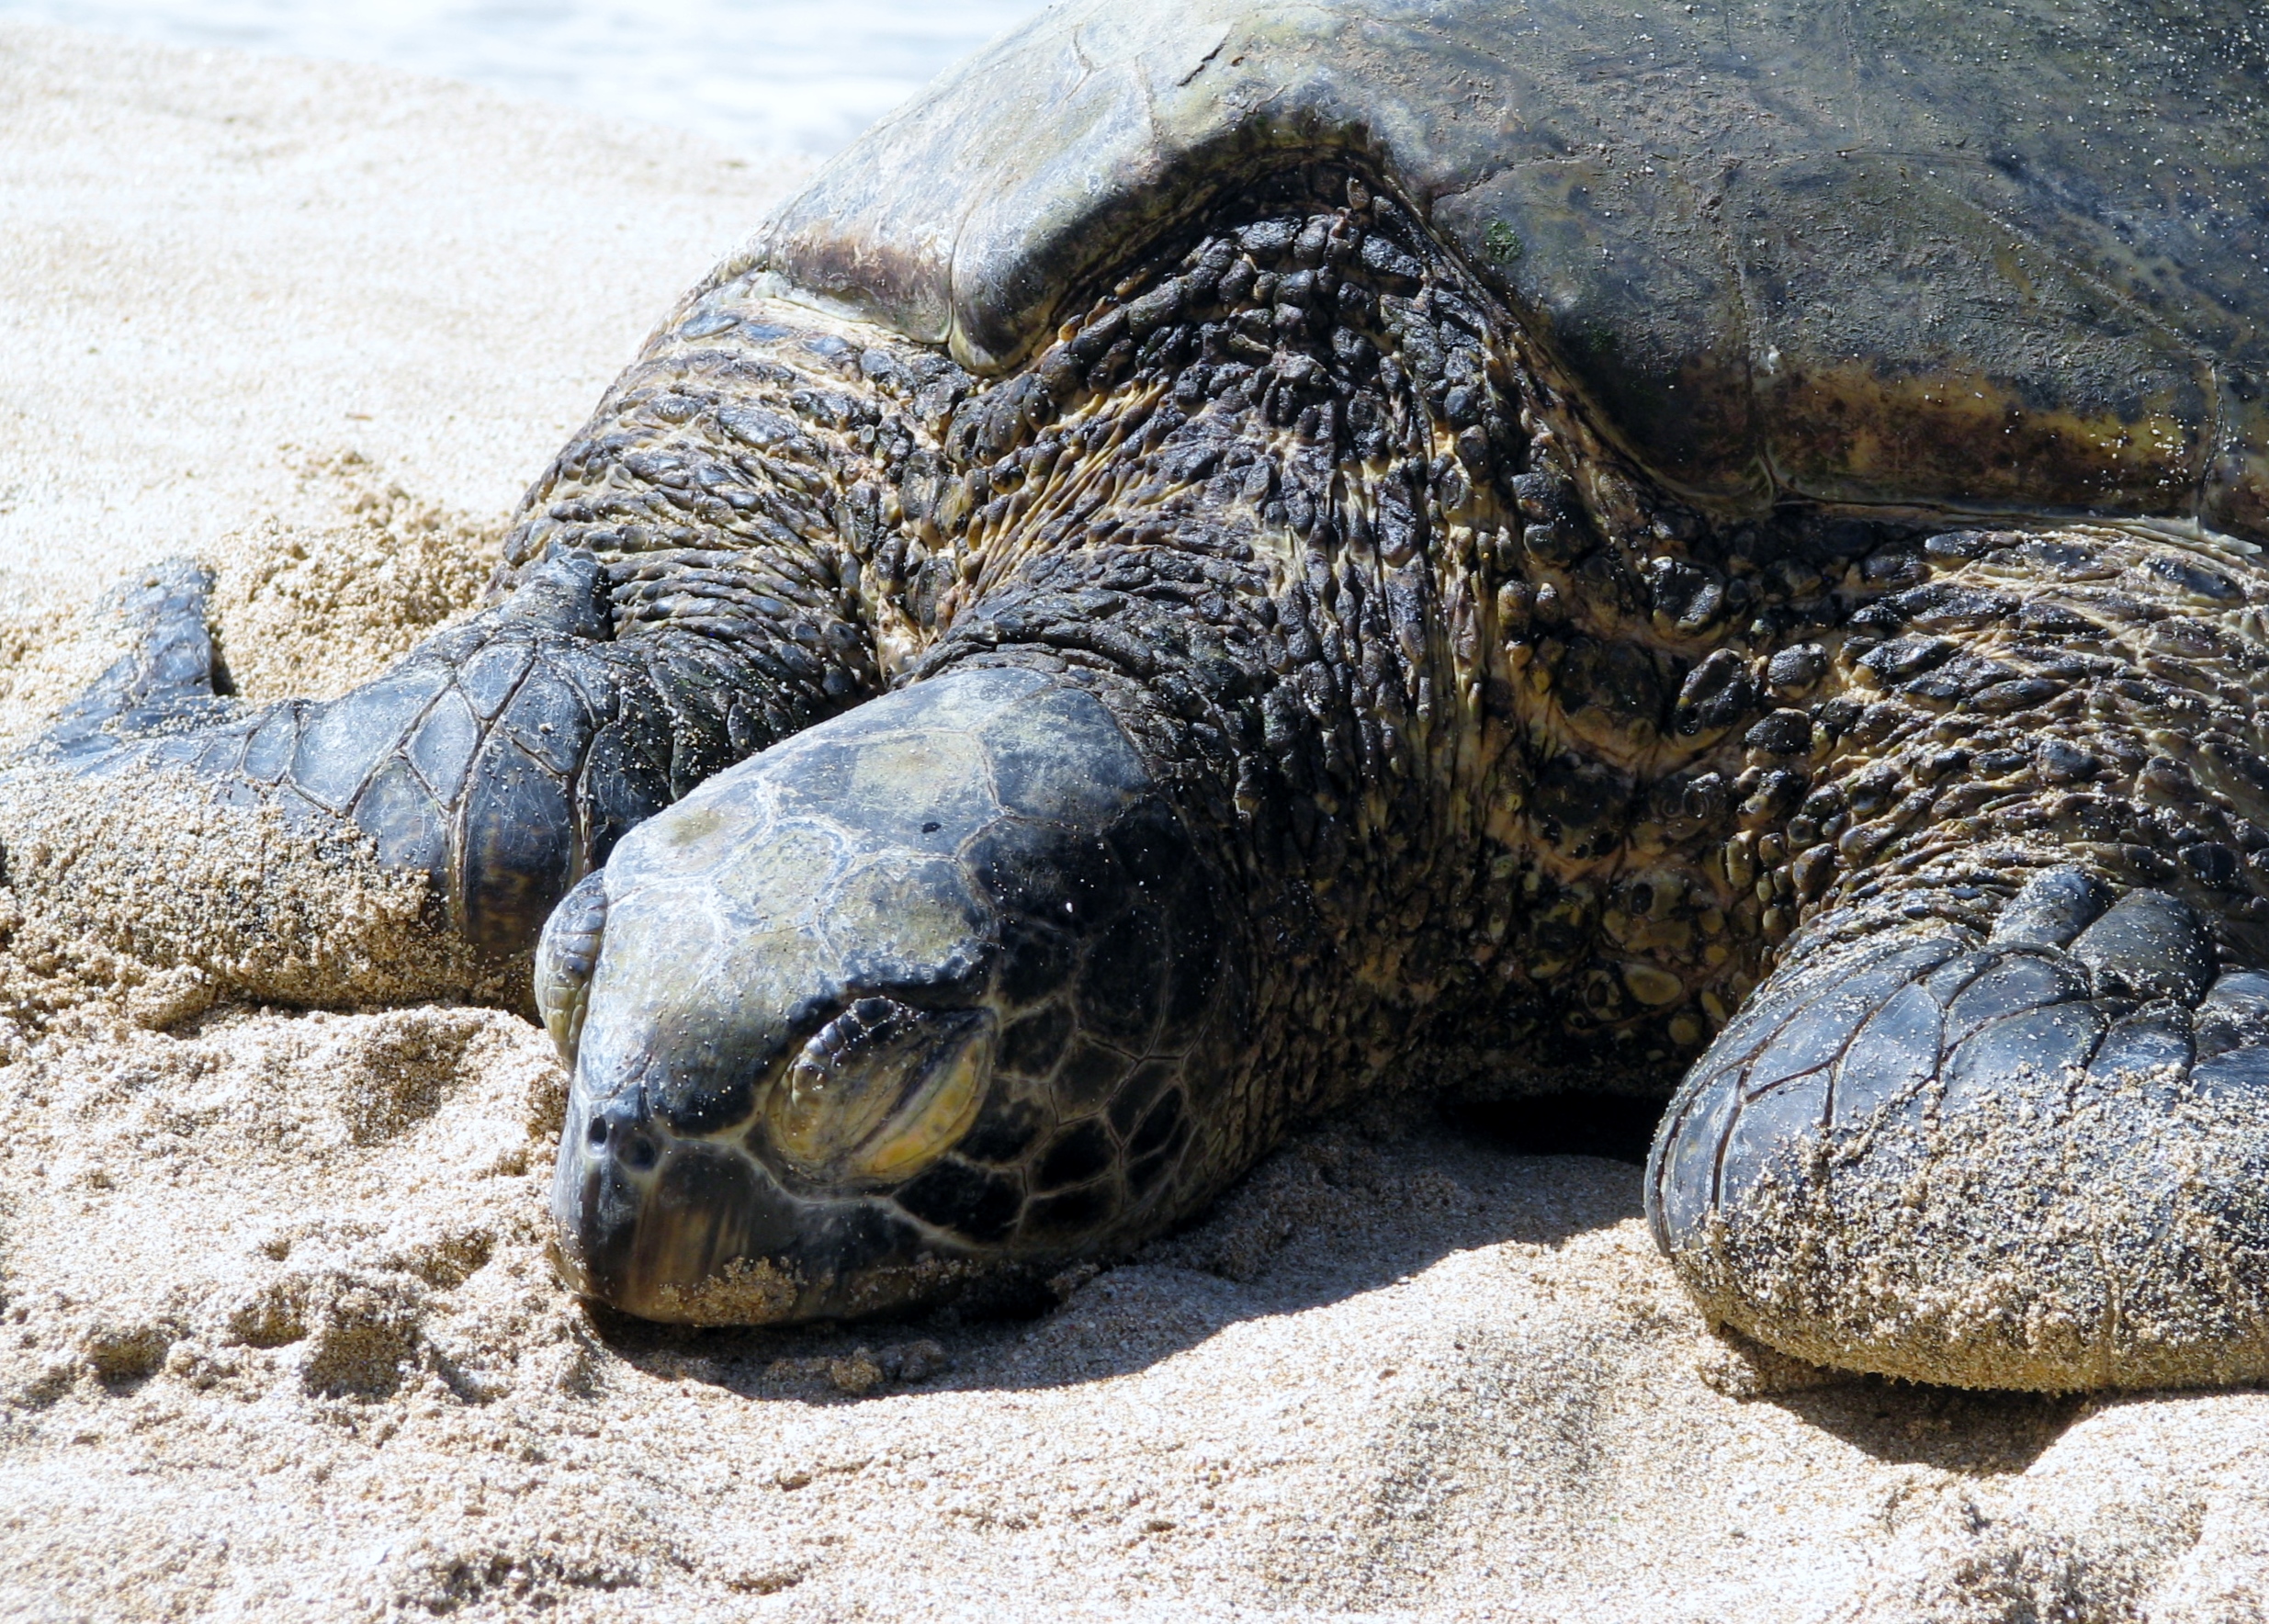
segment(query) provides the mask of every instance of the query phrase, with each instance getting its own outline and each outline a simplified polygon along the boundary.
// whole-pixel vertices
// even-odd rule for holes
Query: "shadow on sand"
[[[1510,1124],[1499,1107],[1484,1117],[1409,1103],[1360,1108],[1296,1133],[1191,1224],[1102,1271],[1089,1266],[985,1303],[841,1326],[701,1330],[660,1325],[592,1308],[590,1325],[615,1355],[655,1374],[716,1382],[751,1394],[777,1395],[783,1365],[811,1367],[920,1341],[940,1348],[927,1388],[1017,1389],[1091,1381],[1137,1371],[1199,1343],[1237,1320],[1301,1311],[1382,1289],[1461,1251],[1517,1241],[1551,1246],[1640,1214],[1639,1166],[1658,1105],[1648,1104],[1589,1121],[1578,1107],[1553,1100],[1531,1120]],[[1075,1336],[1067,1336],[1067,1319],[1089,1318],[1102,1294],[1128,1309]]]
[[[1301,1312],[1392,1286],[1459,1252],[1516,1242],[1552,1247],[1641,1215],[1640,1167],[1659,1105],[1647,1101],[1552,1097],[1485,1108],[1368,1107],[1317,1124],[1282,1145],[1192,1224],[1104,1271],[1087,1268],[982,1309],[951,1308],[896,1320],[769,1330],[672,1328],[593,1310],[591,1326],[615,1357],[658,1379],[699,1382],[753,1399],[847,1404],[911,1391],[1015,1391],[1078,1384],[1142,1371],[1244,1320]],[[1818,1370],[1796,1385],[1738,1402],[1772,1404],[1879,1460],[1985,1477],[2025,1471],[2089,1407],[2085,1397],[1970,1392]]]
[[[1754,1402],[1770,1403],[1887,1465],[1910,1464],[1971,1476],[2003,1475],[2025,1472],[2092,1406],[2087,1395],[1984,1392],[1924,1385],[1872,1376],[1852,1378],[1801,1393],[1771,1395]]]

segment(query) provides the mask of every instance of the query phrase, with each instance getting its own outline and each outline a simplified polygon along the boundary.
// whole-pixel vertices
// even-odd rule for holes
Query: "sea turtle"
[[[252,708],[224,697],[196,568],[155,570],[118,600],[147,636],[9,774],[1,831],[18,898],[271,998],[531,992],[574,1074],[552,1204],[564,1280],[630,1314],[694,1324],[779,1322],[897,1308],[1126,1247],[1195,1211],[1299,1119],[1392,1079],[1670,1091],[1644,1183],[1652,1232],[1710,1316],[1803,1359],[1942,1382],[2053,1390],[2269,1375],[2269,579],[2250,539],[2269,533],[2263,42],[2231,9],[2115,0],[1891,0],[1868,7],[1648,0],[1071,0],[993,47],[867,135],[683,301],[525,500],[486,609],[344,699]]]

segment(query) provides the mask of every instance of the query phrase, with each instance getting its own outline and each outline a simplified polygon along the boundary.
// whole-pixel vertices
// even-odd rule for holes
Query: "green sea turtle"
[[[1801,1358],[1937,1382],[2060,1390],[2269,1375],[2269,579],[2252,539],[2269,533],[2263,45],[2231,8],[2057,0],[1806,7],[1738,0],[1071,3],[1005,39],[870,133],[683,300],[526,499],[487,608],[344,699],[252,708],[222,696],[195,568],[154,571],[119,600],[147,637],[9,775],[1,832],[18,897],[269,997],[532,991],[575,1075],[554,1193],[560,1270],[574,1289],[639,1315],[705,1325],[882,1311],[1126,1246],[1198,1209],[1297,1120],[1390,1079],[1670,1089],[1644,1188],[1653,1233],[1710,1314]]]

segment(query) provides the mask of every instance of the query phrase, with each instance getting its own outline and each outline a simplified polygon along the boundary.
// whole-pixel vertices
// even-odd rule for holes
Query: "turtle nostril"
[[[624,1164],[633,1170],[642,1172],[653,1167],[658,1159],[658,1150],[652,1140],[644,1134],[637,1134],[628,1138],[623,1146],[621,1154]]]
[[[586,1132],[588,1145],[594,1149],[604,1147],[609,1134],[609,1125],[604,1118],[593,1116],[588,1122]]]

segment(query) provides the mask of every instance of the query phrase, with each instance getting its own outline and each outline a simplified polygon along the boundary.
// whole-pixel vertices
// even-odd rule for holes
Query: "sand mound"
[[[2269,1396],[2252,1393],[2086,1402],[1966,1394],[1839,1378],[1711,1337],[1645,1241],[1630,1164],[1515,1155],[1410,1106],[1325,1124],[1283,1149],[1202,1223],[1123,1268],[1067,1274],[1033,1316],[787,1333],[675,1332],[585,1314],[557,1290],[540,1253],[544,1183],[564,1084],[540,1033],[509,1014],[442,1006],[338,1013],[216,1006],[201,983],[63,936],[0,899],[0,1614],[11,1618],[1034,1618],[2257,1619],[2269,1613]],[[168,53],[52,31],[0,28],[0,725],[18,732],[106,658],[107,630],[85,607],[119,571],[179,551],[216,565],[223,644],[248,691],[335,693],[471,602],[497,516],[673,293],[754,219],[772,184],[683,143],[376,73]],[[87,355],[148,323],[131,364]]]

